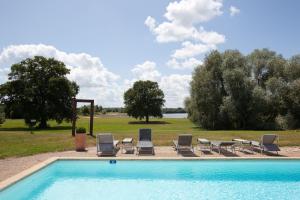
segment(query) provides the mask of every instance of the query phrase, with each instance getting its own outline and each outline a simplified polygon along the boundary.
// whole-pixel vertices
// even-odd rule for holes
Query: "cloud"
[[[100,58],[91,56],[91,55],[84,53],[68,53],[61,51],[50,45],[38,44],[39,45],[32,44],[30,45],[11,45],[4,49],[0,54],[0,79],[3,84],[7,79],[7,74],[10,70],[10,66],[15,63],[17,63],[26,58],[35,56],[37,55],[47,57],[52,57],[65,63],[67,67],[71,70],[69,75],[66,76],[71,80],[75,81],[80,87],[80,91],[78,95],[79,98],[91,98],[96,100],[96,102],[102,105],[121,105],[122,100],[122,96],[119,95],[122,89],[118,83],[119,76],[109,71],[101,62]]]
[[[179,59],[173,58],[168,61],[167,61],[166,65],[174,69],[178,69],[182,70],[187,69],[192,69],[203,63],[202,61],[197,59],[193,57],[191,58],[183,59]]]
[[[195,56],[201,54],[208,52],[211,50],[215,49],[217,47],[213,44],[207,45],[199,43],[198,44],[194,44],[189,41],[185,41],[187,42],[183,42],[182,45],[183,47],[180,49],[175,50],[175,51],[171,56],[174,58],[178,59],[182,59]]]
[[[156,40],[161,43],[168,42],[175,42],[187,40],[191,39],[209,44],[214,44],[223,43],[225,40],[225,36],[213,31],[205,31],[203,27],[197,28],[196,27],[197,24],[208,21],[222,14],[221,7],[222,9],[222,0],[182,0],[178,2],[172,2],[167,6],[165,16],[167,20],[161,23],[162,24],[157,24],[155,19],[149,15],[145,20],[145,24],[156,37]]]
[[[234,16],[240,13],[240,9],[238,9],[238,8],[234,6],[230,6],[230,16]]]
[[[190,87],[191,75],[172,74],[172,75],[162,77],[159,83],[160,87],[164,92],[166,101],[166,106],[169,107],[183,107],[184,105],[184,99],[189,96]]]
[[[135,79],[140,80],[147,80],[156,81],[160,78],[161,74],[156,70],[156,63],[149,61],[145,61],[144,63],[136,65],[131,71],[133,74],[135,78]]]
[[[149,28],[151,31],[154,30],[154,29],[156,25],[156,20],[150,16],[148,16],[145,21],[144,24],[149,27]]]
[[[217,49],[217,45],[224,43],[226,40],[225,36],[215,31],[207,31],[201,24],[210,20],[222,14],[223,0],[183,0],[179,1],[175,1],[168,4],[164,16],[166,20],[158,24],[154,17],[148,16],[145,21],[145,24],[156,38],[157,43],[181,42],[182,48],[175,50],[166,64],[176,69],[183,69],[192,68],[202,63],[197,57],[213,49]]]
[[[201,22],[205,22],[210,20],[215,17],[222,14],[221,7],[222,9],[222,0],[182,0],[178,2],[177,1],[169,3],[169,4],[166,9],[167,11],[164,16],[170,21],[171,21],[176,24],[178,24],[182,26],[191,26],[192,24],[196,24]]]

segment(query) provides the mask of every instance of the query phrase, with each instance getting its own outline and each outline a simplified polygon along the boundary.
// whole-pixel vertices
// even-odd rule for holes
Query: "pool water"
[[[61,199],[66,200],[95,200],[103,199],[108,200],[127,199],[152,200],[160,199],[165,200],[188,199],[241,199],[245,200],[260,199],[300,199],[300,160],[210,160],[188,161],[119,161],[115,164],[110,164],[109,161],[81,161],[61,160],[56,162],[0,192],[0,200],[57,200]]]

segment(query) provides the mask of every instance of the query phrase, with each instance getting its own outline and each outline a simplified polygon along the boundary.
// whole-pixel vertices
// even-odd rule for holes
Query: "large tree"
[[[203,64],[195,68],[191,84],[191,93],[190,97],[186,99],[185,104],[190,119],[201,127],[209,129],[274,129],[286,127],[289,128],[300,128],[300,118],[299,111],[300,105],[299,101],[300,97],[299,88],[300,84],[300,56],[297,55],[288,60],[284,59],[281,55],[267,49],[255,50],[249,55],[245,56],[236,50],[228,50],[223,53],[217,51],[213,51],[205,57]]]
[[[134,83],[133,87],[127,90],[124,95],[124,99],[125,109],[128,115],[137,118],[141,119],[146,118],[146,122],[148,123],[149,122],[149,118],[150,116],[157,117],[162,117],[162,108],[164,104],[165,100],[164,99],[164,94],[162,90],[160,90],[157,82],[147,81],[138,81]]]
[[[56,60],[53,58],[47,58],[40,56],[36,56],[33,58],[28,58],[18,63],[11,66],[11,71],[8,75],[9,81],[1,85],[0,88],[1,102],[5,104],[6,113],[9,115],[16,107],[22,114],[21,118],[24,118],[26,123],[30,123],[30,120],[35,119],[41,129],[47,127],[47,121],[52,119],[60,123],[65,119],[67,120],[71,119],[72,115],[71,99],[78,93],[79,88],[75,82],[70,81],[65,77],[71,71],[66,68],[64,63]]]

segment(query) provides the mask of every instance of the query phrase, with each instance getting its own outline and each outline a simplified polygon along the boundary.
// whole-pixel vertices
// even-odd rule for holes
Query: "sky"
[[[148,80],[157,81],[164,92],[166,101],[165,107],[182,107],[184,100],[189,94],[189,88],[193,70],[209,52],[216,49],[222,51],[229,49],[237,49],[247,55],[255,49],[268,48],[277,52],[287,58],[300,53],[300,11],[300,1],[290,0],[157,0],[55,0],[28,0],[24,1],[12,0],[0,0],[0,84],[6,82],[11,65],[29,57],[37,55],[52,57],[64,62],[71,71],[67,77],[77,82],[80,87],[78,98],[84,98],[95,99],[96,103],[106,107],[123,106],[123,94],[136,80]]]

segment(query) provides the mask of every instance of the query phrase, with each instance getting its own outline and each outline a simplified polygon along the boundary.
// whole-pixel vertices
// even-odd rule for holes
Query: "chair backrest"
[[[151,129],[143,128],[145,129],[139,129],[139,141],[152,141],[151,133]]]
[[[262,136],[261,143],[264,144],[273,144],[277,138],[278,136],[274,134],[266,134]]]
[[[97,140],[99,144],[113,144],[113,137],[111,133],[105,133],[101,134],[98,134],[97,136]]]
[[[192,135],[190,134],[182,134],[178,136],[178,145],[185,146],[191,146],[192,144]]]

